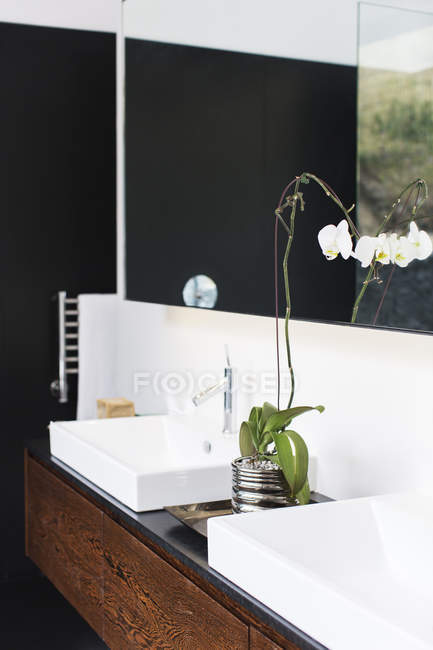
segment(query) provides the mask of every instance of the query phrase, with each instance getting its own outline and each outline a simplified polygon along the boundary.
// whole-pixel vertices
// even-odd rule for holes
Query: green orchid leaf
[[[259,432],[262,433],[264,429],[266,423],[270,416],[279,411],[275,406],[268,402],[264,402],[259,422]]]
[[[252,426],[253,426],[256,433],[258,439],[259,433],[259,424],[262,411],[262,407],[253,407],[251,410],[248,421],[249,421]]]
[[[266,423],[263,433],[269,431],[273,432],[282,430],[291,423],[294,418],[304,413],[313,410],[318,410],[321,414],[324,410],[324,406],[319,405],[314,407],[306,406],[293,407],[285,410],[279,411],[270,416]]]
[[[258,407],[254,406],[251,410],[249,417],[249,422],[254,422],[258,428],[261,415],[262,411],[262,407]]]
[[[259,445],[258,449],[259,453],[263,454],[266,453],[267,448],[269,444],[273,443],[272,435],[269,431],[259,438]]]
[[[280,465],[285,478],[291,489],[292,496],[296,496],[303,487],[307,479],[308,467],[308,449],[306,443],[300,435],[294,431],[285,431],[281,433],[272,433],[278,456]]]
[[[242,422],[240,429],[239,438],[239,444],[241,456],[251,456],[255,454],[257,448],[255,446],[251,427],[249,422]]]
[[[295,495],[303,488],[308,475],[309,455],[307,446],[304,440],[297,432],[291,430],[286,432],[288,438],[292,441],[294,448],[295,470],[295,479],[293,491]]]
[[[301,489],[296,495],[296,497],[300,505],[304,505],[309,504],[311,495],[309,483],[308,478],[307,478],[305,482],[303,487]]]
[[[253,407],[250,413],[248,422],[250,426],[252,437],[252,439],[256,449],[258,449],[259,445],[259,423],[262,411],[262,407]]]
[[[290,441],[285,432],[283,433],[272,433],[272,437],[277,451],[278,458],[278,462],[283,472],[285,478],[290,488],[293,496],[293,489],[295,482],[295,462]]]

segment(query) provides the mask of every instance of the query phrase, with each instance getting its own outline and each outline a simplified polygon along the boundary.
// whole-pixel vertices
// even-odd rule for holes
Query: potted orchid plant
[[[336,225],[330,224],[319,230],[318,241],[323,253],[329,261],[335,259],[340,255],[346,260],[353,258],[359,261],[368,271],[353,305],[351,322],[356,323],[359,306],[369,284],[374,281],[380,282],[380,268],[389,264],[405,267],[414,259],[424,260],[432,253],[432,242],[427,233],[419,230],[417,224],[417,212],[429,193],[424,179],[417,179],[405,187],[382,222],[374,237],[360,235],[351,216],[354,207],[346,208],[334,190],[323,180],[311,173],[303,173],[292,180],[284,189],[275,212],[275,301],[277,376],[278,380],[277,397],[277,407],[267,402],[260,407],[253,407],[248,419],[241,424],[239,439],[241,456],[232,462],[233,482],[232,506],[235,513],[261,509],[309,503],[310,491],[308,480],[308,449],[303,437],[292,428],[293,419],[311,410],[323,412],[324,406],[293,406],[295,390],[295,377],[292,363],[289,330],[291,311],[291,300],[288,267],[288,261],[294,236],[295,222],[298,210],[304,213],[305,203],[301,186],[314,182],[319,185],[327,197],[331,199],[343,214],[343,219]],[[280,410],[280,368],[279,339],[277,239],[279,225],[283,228],[287,237],[287,242],[283,262],[283,271],[286,303],[285,324],[285,339],[288,368],[291,382],[290,396],[286,408]],[[398,209],[401,218],[409,207],[411,214],[406,235],[386,231]],[[412,206],[411,199],[415,192],[415,199]]]

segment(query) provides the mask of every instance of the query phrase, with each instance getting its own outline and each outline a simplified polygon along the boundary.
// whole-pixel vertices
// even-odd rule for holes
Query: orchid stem
[[[290,396],[288,404],[288,408],[292,406],[295,390],[295,379],[291,356],[289,333],[289,323],[291,315],[291,300],[288,270],[288,260],[293,240],[297,206],[300,198],[301,208],[303,210],[303,200],[299,190],[301,182],[308,183],[311,179],[320,186],[327,196],[331,198],[342,211],[346,218],[354,236],[359,239],[359,234],[349,214],[353,207],[347,210],[334,190],[324,181],[313,174],[305,172],[296,177],[284,188],[275,213],[275,241],[274,245],[275,255],[275,299],[276,333],[277,379],[277,398],[278,410],[280,405],[280,392],[281,388],[279,352],[279,334],[278,321],[279,317],[278,304],[277,250],[277,231],[279,222],[288,234],[288,240],[283,261],[283,268],[286,300],[285,331],[287,358],[291,384]],[[283,210],[291,205],[290,222],[288,226],[282,215]],[[295,184],[293,196],[288,196],[288,190]]]
[[[291,357],[291,353],[289,335],[289,323],[291,312],[291,300],[288,270],[288,259],[293,241],[294,233],[296,211],[297,207],[299,186],[302,178],[298,177],[296,181],[294,191],[292,208],[290,216],[289,235],[284,257],[283,262],[283,268],[285,288],[286,300],[285,331],[287,358],[291,384],[291,390],[287,409],[291,407],[293,401],[295,389],[295,383],[294,372]]]
[[[359,239],[360,235],[354,223],[349,215],[349,210],[347,210],[338,196],[330,186],[321,179],[314,175],[309,173],[304,173],[303,176],[307,178],[314,180],[324,191],[326,195],[332,199],[343,212],[350,227],[354,236]]]
[[[366,277],[363,282],[362,287],[355,301],[353,308],[351,320],[352,325],[356,320],[358,313],[359,305],[363,297],[369,283],[373,275],[375,265],[373,262],[370,267]]]

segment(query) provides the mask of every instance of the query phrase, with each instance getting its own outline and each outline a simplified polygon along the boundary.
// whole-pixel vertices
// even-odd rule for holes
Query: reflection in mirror
[[[356,185],[356,70],[353,66],[304,61],[150,41],[134,37],[125,40],[125,124],[126,298],[182,306],[182,286],[202,268],[219,287],[218,310],[263,315],[274,315],[274,210],[289,174],[322,169],[348,203],[354,202]],[[337,261],[329,265],[323,257],[316,237],[320,228],[333,220],[338,211],[317,187],[309,186],[305,218],[299,219],[289,268],[297,277],[292,309],[295,318],[349,321],[355,293],[355,268]],[[285,312],[281,277],[281,315]],[[280,260],[284,253],[284,240],[280,238]]]
[[[190,278],[185,285],[182,293],[184,302],[186,306],[205,308],[211,309],[214,308],[218,298],[218,292],[216,284],[212,279],[205,275],[197,275]]]
[[[358,89],[359,138],[358,145],[359,166],[358,211],[358,227],[363,235],[374,235],[405,184],[419,177],[425,178],[429,186],[433,188],[433,46],[433,14],[360,3],[359,12],[359,66]],[[406,267],[390,264],[380,268],[380,283],[372,282],[359,308],[358,322],[412,329],[433,331],[433,255],[425,259],[415,259]],[[389,231],[399,232],[404,236],[409,234],[408,218],[400,216],[407,198],[410,208],[417,200],[417,191],[403,198],[402,203],[389,224]],[[418,228],[433,237],[433,202],[430,196],[416,214]],[[359,290],[365,278],[365,270],[357,265],[357,284]]]
[[[126,0],[123,4],[125,36],[125,250],[126,298],[173,305],[203,306],[192,281],[198,269],[205,269],[218,287],[218,310],[261,315],[274,315],[274,213],[281,191],[289,179],[307,170],[329,181],[347,208],[357,201],[352,217],[361,235],[373,235],[403,187],[420,176],[433,188],[433,93],[432,15],[361,3],[359,22],[359,72],[352,64],[278,57],[218,48],[218,38],[214,35],[212,47],[198,47],[192,27],[191,45],[147,40],[142,0]],[[366,268],[352,258],[327,261],[316,236],[326,226],[342,219],[337,208],[311,183],[305,191],[305,210],[297,219],[295,236],[289,262],[289,273],[296,281],[292,299],[292,318],[350,323],[355,303],[366,278]],[[433,331],[433,255],[425,259],[413,259],[406,268],[377,261],[374,277],[359,306],[356,323],[418,330]],[[433,215],[433,202],[428,200],[416,214],[418,227],[431,238],[433,221],[420,217]],[[409,227],[397,209],[388,230],[407,238]],[[279,314],[284,315],[284,289],[281,279]],[[417,200],[416,189],[408,201],[406,213]],[[284,255],[283,238],[279,238],[279,261]]]

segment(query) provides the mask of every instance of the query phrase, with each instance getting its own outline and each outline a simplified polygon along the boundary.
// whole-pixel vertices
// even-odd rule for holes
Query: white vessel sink
[[[185,416],[142,416],[136,417],[79,421],[54,422],[50,424],[50,440],[51,454],[136,512],[159,509],[165,506],[226,499],[231,497],[231,460],[239,454],[237,435],[224,437],[216,423],[199,417]]]
[[[433,648],[433,496],[426,494],[405,493],[216,518],[208,522],[209,565],[296,626],[332,650],[424,650]]]

